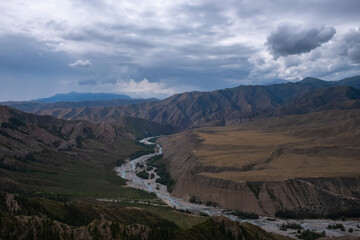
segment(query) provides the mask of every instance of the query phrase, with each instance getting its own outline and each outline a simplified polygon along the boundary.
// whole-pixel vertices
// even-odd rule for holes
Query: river
[[[286,220],[278,219],[275,221],[269,221],[268,217],[261,216],[257,219],[242,219],[230,214],[231,211],[224,209],[199,204],[191,203],[183,199],[172,196],[167,190],[166,186],[155,182],[158,177],[159,177],[154,170],[148,171],[149,175],[154,174],[156,178],[150,179],[142,179],[135,174],[146,169],[146,160],[154,156],[162,154],[162,147],[158,144],[148,141],[151,139],[157,137],[149,137],[141,140],[140,142],[147,145],[155,145],[155,153],[145,155],[125,163],[116,169],[117,174],[122,178],[127,180],[127,185],[131,187],[144,190],[150,192],[155,193],[157,197],[170,206],[179,210],[189,211],[196,214],[205,214],[211,216],[224,216],[234,221],[241,222],[249,222],[262,228],[267,231],[289,236],[295,238],[294,230],[288,229],[288,231],[283,231],[278,228],[283,223],[290,222],[300,224],[304,229],[308,229],[319,232],[325,231],[327,236],[342,236],[347,235],[360,237],[360,221],[336,221],[325,219]],[[336,230],[326,228],[329,224],[333,225],[338,223],[343,224],[347,231],[350,227],[354,229],[354,233],[344,232],[338,229]]]

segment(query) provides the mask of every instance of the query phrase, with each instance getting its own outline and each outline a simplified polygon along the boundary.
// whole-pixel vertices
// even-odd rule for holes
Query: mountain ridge
[[[84,101],[104,100],[125,99],[132,99],[132,98],[126,95],[121,94],[105,93],[90,93],[92,92],[85,93],[81,93],[73,91],[68,93],[62,94],[64,93],[56,94],[54,95],[46,98],[42,98],[31,100],[33,101],[49,103],[64,102],[73,102]]]
[[[360,88],[360,76],[355,77],[344,79],[337,81],[326,81],[313,78],[306,78],[302,81],[294,83],[290,83],[276,84],[264,86],[258,85],[243,85],[233,88],[222,89],[209,92],[201,92],[195,91],[176,94],[163,100],[118,106],[107,107],[101,106],[85,108],[49,109],[37,111],[36,114],[46,115],[50,115],[70,120],[81,119],[96,122],[115,122],[119,120],[121,116],[131,116],[143,118],[163,124],[168,124],[183,129],[199,126],[209,126],[224,125],[227,121],[249,119],[270,114],[278,108],[290,102],[294,99],[303,97],[315,90],[323,88],[327,88],[345,85]]]
[[[355,76],[337,81],[326,81],[315,78],[306,78],[301,81],[293,83],[291,82],[279,84],[265,85],[241,85],[237,87],[204,92],[195,91],[176,94],[165,99],[156,101],[132,102],[128,102],[121,105],[105,105],[98,102],[91,105],[80,106],[79,104],[63,106],[64,104],[47,105],[46,107],[34,108],[29,108],[30,112],[42,115],[50,115],[68,120],[85,120],[95,122],[115,122],[124,116],[129,116],[142,118],[157,122],[161,124],[167,124],[180,129],[184,129],[201,126],[213,126],[224,125],[230,121],[246,121],[258,117],[267,116],[278,112],[280,107],[287,106],[281,110],[283,114],[291,114],[291,104],[295,104],[294,99],[300,99],[305,97],[312,92],[321,89],[331,88],[345,86],[360,88],[360,76]],[[337,108],[358,108],[360,104],[353,102],[346,101],[349,103],[338,104],[334,102],[332,109]],[[288,113],[284,113],[285,109],[290,109]]]

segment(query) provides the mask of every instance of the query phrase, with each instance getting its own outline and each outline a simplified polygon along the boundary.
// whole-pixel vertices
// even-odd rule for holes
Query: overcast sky
[[[164,1],[152,0],[148,1],[132,0],[128,1],[114,0],[64,0],[52,1],[32,0],[10,1],[0,1],[0,101],[11,100],[25,100],[73,91],[84,92],[113,92],[122,93],[135,97],[157,97],[162,98],[178,92],[198,90],[202,91],[233,87],[243,84],[265,84],[280,80],[296,81],[308,76],[332,80],[360,74],[360,0],[280,0],[262,1],[252,0],[192,1],[178,0]]]

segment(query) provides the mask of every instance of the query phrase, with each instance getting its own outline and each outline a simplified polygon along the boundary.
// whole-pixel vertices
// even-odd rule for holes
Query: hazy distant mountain
[[[289,83],[289,81],[282,79],[278,79],[276,80],[272,80],[274,81],[267,82],[261,85],[269,85],[278,84]]]
[[[66,119],[83,119],[96,122],[112,122],[117,121],[123,116],[133,116],[143,118],[163,124],[168,124],[181,128],[187,128],[196,126],[211,125],[223,125],[226,121],[230,121],[236,119],[242,119],[251,118],[272,113],[278,108],[297,98],[303,97],[315,90],[320,89],[343,85],[356,87],[360,87],[360,76],[337,81],[325,81],[314,78],[306,78],[300,82],[290,83],[276,84],[264,86],[257,85],[241,86],[234,88],[225,89],[208,92],[188,92],[174,95],[164,100],[114,107],[106,107],[102,106],[90,108],[83,108],[49,109],[36,112],[38,114],[52,115],[58,117]],[[343,93],[340,91],[333,94],[338,94]]]
[[[58,109],[79,108],[94,107],[98,107],[102,106],[104,107],[117,106],[133,104],[138,104],[153,101],[159,100],[154,98],[150,98],[148,99],[125,99],[103,100],[90,101],[68,102],[61,102],[51,103],[31,101],[16,101],[0,102],[0,105],[8,106],[12,107],[21,111],[34,113],[36,114],[46,110],[53,109],[51,110]]]
[[[89,101],[105,100],[124,99],[132,99],[132,98],[126,95],[117,94],[103,93],[87,93],[69,92],[71,93],[63,94],[57,94],[48,98],[42,98],[33,100],[33,101],[49,103],[64,102],[70,102]]]

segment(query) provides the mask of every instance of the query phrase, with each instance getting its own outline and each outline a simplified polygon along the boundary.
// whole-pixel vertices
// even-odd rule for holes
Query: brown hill
[[[182,129],[199,126],[206,126],[223,125],[228,121],[247,119],[272,113],[275,109],[288,103],[295,98],[300,99],[315,90],[344,85],[349,86],[359,87],[359,77],[355,77],[332,82],[311,78],[307,78],[302,81],[295,83],[291,83],[277,84],[265,86],[241,86],[234,88],[220,90],[209,92],[191,92],[174,95],[164,100],[121,106],[104,107],[106,106],[65,108],[59,107],[41,109],[35,112],[36,114],[49,115],[69,120],[76,120],[80,119],[96,122],[116,122],[124,116],[130,116],[143,118],[163,124],[168,124],[176,127]],[[356,103],[354,106],[359,107]],[[335,110],[338,106],[334,106]]]
[[[357,109],[324,111],[298,115],[264,118],[236,126],[203,128],[194,129],[160,139],[164,152],[164,161],[167,165],[172,177],[176,182],[173,192],[175,196],[194,199],[198,201],[214,203],[221,207],[269,215],[282,214],[287,211],[294,217],[317,217],[345,215],[360,209],[360,171],[358,167],[360,151],[360,111]]]
[[[352,87],[344,86],[336,86],[322,89],[318,89],[311,92],[303,96],[298,97],[275,110],[271,115],[284,115],[301,114],[325,110],[338,109],[351,109],[360,108],[360,89]]]
[[[84,188],[78,180],[84,181],[83,171],[92,172],[105,176],[93,176],[94,180],[89,177],[89,181],[104,181],[106,174],[110,174],[113,178],[118,178],[112,171],[118,161],[124,160],[132,153],[145,148],[135,144],[134,139],[141,137],[152,135],[169,134],[171,129],[165,126],[145,120],[129,117],[123,118],[115,124],[103,123],[94,123],[83,121],[70,121],[59,119],[49,116],[40,116],[22,112],[8,107],[0,106],[0,186],[6,190],[16,191],[18,185],[27,191],[37,189],[42,186],[48,187],[61,186],[70,191],[77,183],[80,188]],[[68,184],[69,179],[73,180],[72,185]]]

